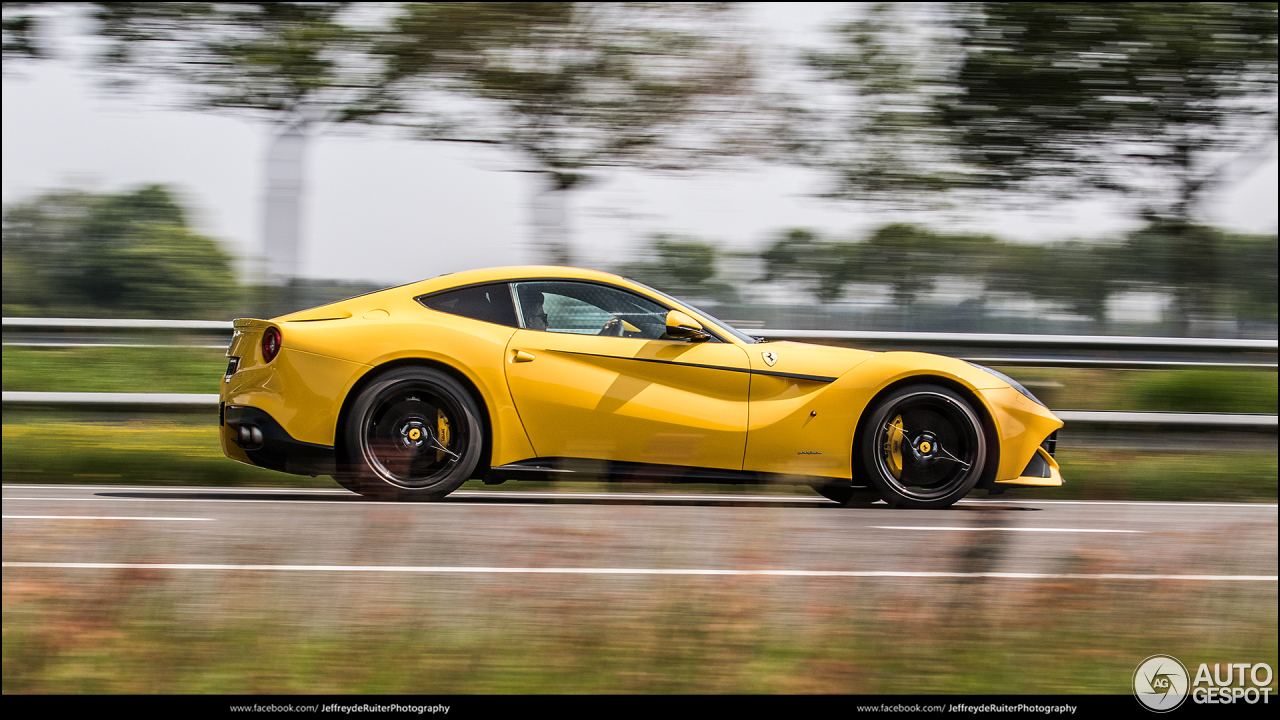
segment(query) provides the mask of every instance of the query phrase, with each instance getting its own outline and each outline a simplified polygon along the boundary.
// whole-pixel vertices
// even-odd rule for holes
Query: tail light
[[[282,341],[281,335],[278,329],[271,327],[264,332],[261,346],[264,362],[270,363],[281,349]]]

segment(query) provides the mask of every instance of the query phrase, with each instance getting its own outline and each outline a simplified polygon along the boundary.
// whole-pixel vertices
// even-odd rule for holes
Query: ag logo
[[[763,351],[762,356],[766,364],[771,367],[777,362],[778,356],[776,352],[772,351]]]
[[[1184,665],[1174,657],[1166,655],[1153,655],[1142,662],[1135,671],[1133,678],[1133,689],[1136,697],[1143,706],[1155,712],[1167,712],[1177,708],[1185,701],[1189,687],[1189,675]]]

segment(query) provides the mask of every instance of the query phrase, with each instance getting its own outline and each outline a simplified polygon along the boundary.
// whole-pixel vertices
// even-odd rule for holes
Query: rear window
[[[513,327],[518,326],[514,305],[508,285],[504,283],[496,283],[469,287],[416,298],[419,302],[430,309],[492,323]]]

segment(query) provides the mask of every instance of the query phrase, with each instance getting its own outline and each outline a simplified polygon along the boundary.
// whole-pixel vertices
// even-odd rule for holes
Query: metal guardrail
[[[219,394],[48,392],[3,391],[3,405],[17,407],[125,409],[161,411],[208,411],[218,407]],[[1192,413],[1085,411],[1065,411],[1054,411],[1064,422],[1074,425],[1093,425],[1143,427],[1174,426],[1185,428],[1213,428],[1277,432],[1277,415]]]
[[[945,344],[1016,346],[1047,346],[1200,349],[1221,350],[1277,350],[1278,341],[1262,339],[1234,339],[1120,336],[1045,335],[1021,334],[852,331],[797,330],[760,329],[749,331],[754,335],[774,340],[815,340],[822,339],[909,343],[926,342]]]
[[[219,394],[153,393],[62,392],[3,391],[3,405],[10,406],[90,408],[185,411],[189,410],[206,411],[218,408]]]
[[[1277,369],[1277,340],[1245,339],[1055,335],[751,329],[752,334],[773,341],[788,340],[878,350],[915,350],[952,356],[980,364],[1031,367],[1059,367],[1137,369],[1206,368]],[[231,331],[233,323],[220,321],[68,318],[3,318],[6,346],[57,347],[107,346],[118,347],[165,347],[180,346],[214,348],[226,347],[211,340]]]
[[[87,329],[130,329],[191,330],[220,330],[229,331],[233,330],[233,323],[228,321],[130,319],[4,317],[0,322],[6,328]]]
[[[1277,369],[1277,340],[1245,339],[1054,335],[905,332],[790,330],[762,329],[750,333],[771,340],[787,340],[880,350],[912,350],[942,354],[985,365],[1132,369],[1221,368],[1248,369]]]

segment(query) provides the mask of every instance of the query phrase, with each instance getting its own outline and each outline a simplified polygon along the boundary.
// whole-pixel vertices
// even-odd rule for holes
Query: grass
[[[1138,370],[1002,367],[1001,371],[1022,382],[1040,399],[1052,408],[1064,410],[1092,410],[1170,412],[1277,413],[1277,375],[1274,371],[1248,370]]]
[[[1252,370],[1119,370],[1101,369],[1001,368],[1005,372],[1024,383],[1053,409],[1098,410],[1277,413],[1277,373]],[[3,390],[42,391],[216,393],[226,362],[222,350],[195,348],[36,348],[4,347]]]
[[[3,607],[3,693],[332,693],[336,694],[683,693],[1129,694],[1132,672],[1144,656],[1169,653],[1189,664],[1241,659],[1277,666],[1277,591],[1274,583],[1215,584],[1066,581],[905,581],[735,578],[562,579],[425,577],[365,578],[346,582],[258,573],[208,575],[132,570],[69,574],[27,569],[5,573]]]
[[[101,483],[218,486],[338,487],[330,478],[285,474],[244,465],[223,457],[219,444],[217,427],[210,421],[140,419],[117,421],[91,421],[37,414],[21,419],[7,417],[3,429],[3,478],[6,483]],[[1057,456],[1068,484],[1058,489],[1013,489],[1010,496],[1042,499],[1104,499],[1272,502],[1277,501],[1277,455],[1276,451],[1240,450],[1213,452],[1168,451],[1158,452],[1061,447]],[[507,482],[501,489],[642,490],[647,486],[632,484]],[[808,488],[712,485],[655,486],[663,491],[706,492],[793,492],[810,495]],[[465,487],[494,489],[475,480]]]
[[[13,347],[3,348],[3,390],[10,391],[210,393],[217,393],[227,362],[224,351],[208,348],[173,347],[169,348],[109,347],[41,348]]]

